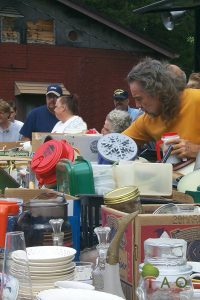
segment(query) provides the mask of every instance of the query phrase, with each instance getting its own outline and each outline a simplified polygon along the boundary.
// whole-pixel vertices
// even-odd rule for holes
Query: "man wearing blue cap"
[[[40,106],[36,108],[35,108],[29,113],[25,122],[23,126],[20,131],[20,134],[24,137],[21,139],[26,140],[31,140],[32,138],[32,132],[51,132],[53,128],[58,121],[58,120],[55,115],[54,108],[55,110],[55,104],[58,97],[62,96],[63,92],[62,93],[62,88],[57,84],[52,84],[48,86],[46,96],[46,105]]]
[[[118,109],[123,110],[128,112],[132,120],[132,122],[139,116],[144,113],[143,112],[141,109],[131,108],[129,105],[128,92],[121,89],[117,89],[116,91],[115,89],[113,96],[115,108]]]

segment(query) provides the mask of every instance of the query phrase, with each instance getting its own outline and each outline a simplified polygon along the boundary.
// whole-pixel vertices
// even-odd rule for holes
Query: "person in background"
[[[11,109],[10,120],[10,121],[15,123],[16,124],[22,125],[20,126],[22,127],[24,123],[20,121],[15,119],[17,112],[16,106],[14,102],[13,101],[9,103]]]
[[[188,80],[187,87],[188,88],[200,89],[200,73],[191,73]]]
[[[179,91],[181,91],[185,89],[187,84],[187,77],[185,73],[179,66],[172,64],[166,64],[166,68],[170,73],[171,76],[174,81],[174,83],[176,87]]]
[[[54,133],[71,133],[73,134],[78,133],[82,133],[86,132],[87,128],[87,125],[80,116],[78,116],[78,100],[76,95],[66,95],[68,96],[63,96],[58,98],[56,102],[55,109],[55,114],[58,119],[59,120],[54,127],[51,132]]]
[[[143,114],[143,111],[141,109],[133,108],[130,107],[129,104],[128,92],[121,89],[116,89],[118,90],[115,90],[113,95],[114,103],[115,108],[121,110],[127,111],[131,117],[132,121],[133,122],[139,115]]]
[[[180,158],[195,158],[200,148],[200,124],[199,120],[200,110],[200,91],[197,89],[186,89],[181,90],[177,88],[173,77],[166,67],[166,65],[158,61],[152,60],[151,58],[147,58],[134,66],[127,77],[132,95],[137,107],[144,110],[144,114],[138,118],[123,133],[134,139],[135,142],[140,145],[153,140],[154,141],[160,140],[163,133],[170,132],[176,132],[180,137],[180,139],[169,141],[174,144],[172,154],[176,155]]]
[[[101,131],[101,134],[106,135],[104,134],[113,133],[120,133],[126,129],[131,125],[132,121],[131,117],[127,111],[120,110],[116,109],[115,109],[111,111],[106,117],[104,125]]]
[[[117,109],[115,109],[111,111],[106,117],[104,125],[101,131],[101,134],[104,135],[111,133],[120,133],[122,132],[131,125],[132,121],[130,114],[126,111]],[[112,164],[111,162],[103,158],[99,152],[98,154],[98,164]]]
[[[11,110],[9,103],[1,99],[0,100],[0,142],[15,142],[20,140],[20,133],[19,133],[22,126],[22,125],[11,122],[9,118],[10,118]]]
[[[55,104],[58,97],[62,96],[63,92],[62,93],[62,88],[57,84],[52,84],[48,86],[46,96],[46,103],[45,105],[34,108],[28,115],[22,128],[21,129],[20,133],[23,137],[22,136],[22,140],[31,140],[32,138],[32,132],[51,132],[53,128],[58,121],[57,117],[56,119],[54,108],[55,110]]]

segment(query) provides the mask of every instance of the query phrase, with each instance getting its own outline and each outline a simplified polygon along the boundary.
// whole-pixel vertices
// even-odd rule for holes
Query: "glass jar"
[[[128,213],[131,213],[135,211],[140,211],[138,212],[142,213],[142,208],[141,204],[139,191],[137,187],[135,186],[128,186],[120,188],[119,188],[105,194],[104,198],[104,202],[107,206],[120,211]]]
[[[188,265],[186,261],[186,249],[187,245],[186,241],[180,239],[161,238],[157,239],[149,239],[144,242],[145,258],[144,263],[139,265],[140,277],[139,285],[136,291],[139,300],[187,300],[192,299],[193,294],[193,290],[192,283],[190,276],[192,272],[192,266]]]

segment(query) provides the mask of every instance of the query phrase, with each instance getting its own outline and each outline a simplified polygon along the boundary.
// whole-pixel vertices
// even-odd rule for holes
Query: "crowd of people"
[[[101,131],[103,135],[114,132],[122,133],[132,138],[140,146],[147,145],[160,139],[163,133],[170,132],[176,132],[181,138],[173,141],[173,153],[182,158],[195,158],[200,149],[200,126],[198,121],[198,117],[200,109],[200,73],[191,73],[187,83],[187,78],[185,72],[175,65],[149,58],[145,58],[131,69],[133,70],[128,73],[127,80],[135,107],[130,107],[130,97],[128,91],[121,89],[116,89],[113,93],[113,110],[107,114],[103,127]],[[33,132],[72,133],[85,133],[87,130],[87,123],[79,116],[78,109],[78,99],[76,95],[64,95],[61,87],[57,84],[52,84],[48,86],[46,94],[46,104],[32,110],[28,115],[24,124],[22,122],[15,120],[16,108],[13,104],[0,99],[0,142],[24,140],[31,140]]]

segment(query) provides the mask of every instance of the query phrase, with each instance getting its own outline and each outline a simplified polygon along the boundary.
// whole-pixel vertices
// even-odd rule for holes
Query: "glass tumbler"
[[[94,264],[90,262],[85,262],[79,261],[81,262],[75,262],[76,266],[75,269],[75,275],[74,279],[75,281],[79,281],[85,283],[91,284],[91,286],[93,282],[92,279],[92,272],[94,268]]]
[[[32,287],[28,260],[25,243],[24,233],[20,231],[10,232],[6,233],[5,246],[2,275],[1,286],[1,295],[0,299],[4,300],[32,300],[33,298],[32,291]]]

